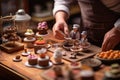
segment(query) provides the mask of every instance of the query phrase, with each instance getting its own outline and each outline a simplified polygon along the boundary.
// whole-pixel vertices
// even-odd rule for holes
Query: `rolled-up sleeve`
[[[117,28],[120,32],[120,17],[115,23],[114,25],[116,29]]]
[[[53,17],[56,13],[56,12],[60,11],[64,11],[65,12],[69,15],[70,15],[69,7],[70,5],[69,4],[73,1],[71,0],[54,0],[54,4],[53,13]]]

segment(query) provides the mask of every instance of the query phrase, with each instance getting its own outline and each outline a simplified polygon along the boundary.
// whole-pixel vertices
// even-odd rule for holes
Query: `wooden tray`
[[[24,45],[23,44],[19,42],[15,42],[15,45],[17,46],[13,47],[8,47],[4,45],[8,44],[12,42],[8,42],[0,45],[0,49],[8,53],[12,53],[17,51],[22,50],[24,49]]]
[[[91,45],[89,48],[82,52],[78,52],[79,55],[76,56],[76,59],[71,59],[70,56],[72,52],[71,51],[67,51],[64,49],[62,50],[66,51],[66,56],[63,56],[63,60],[64,59],[68,61],[73,62],[79,61],[86,58],[94,56],[95,54],[100,52],[101,50],[101,48],[94,45]],[[48,50],[52,52],[54,52],[55,48],[56,47],[50,47]],[[58,46],[62,48],[64,47]],[[62,43],[57,43],[60,44]]]

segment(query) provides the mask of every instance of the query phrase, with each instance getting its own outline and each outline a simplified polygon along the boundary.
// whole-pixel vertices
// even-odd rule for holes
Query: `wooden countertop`
[[[1,51],[0,53],[2,53],[2,55],[0,55],[1,56],[3,57],[0,57],[0,59],[1,63],[5,65],[18,72],[24,75],[30,79],[33,80],[45,80],[39,75],[46,70],[47,70],[49,69],[44,69],[30,68],[25,66],[25,62],[27,61],[27,57],[25,57],[21,56],[22,60],[21,62],[13,62],[13,60],[12,60],[15,56],[19,54],[20,55],[22,55],[20,54],[24,51],[23,50],[13,53],[9,54]],[[55,39],[52,35],[52,33],[53,32],[49,31],[49,34],[45,36],[44,37],[43,35],[44,39],[49,39],[47,38],[51,39],[56,40],[60,42],[63,40],[59,40]],[[106,69],[106,67],[96,72],[97,75],[101,77],[98,78],[96,79],[98,80],[103,80],[101,78],[102,75],[103,77],[104,69]],[[54,59],[52,57],[52,53],[50,52],[46,53],[50,56],[51,60]],[[65,60],[63,60],[65,64],[69,64],[69,62]],[[34,53],[34,50],[32,49],[27,49],[29,50],[33,51],[31,52]]]

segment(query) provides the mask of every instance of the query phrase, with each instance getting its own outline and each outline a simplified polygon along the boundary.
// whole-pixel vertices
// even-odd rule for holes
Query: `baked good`
[[[45,22],[42,22],[38,23],[38,27],[37,28],[39,32],[39,34],[43,35],[47,34],[48,27],[47,22],[43,21]]]
[[[42,48],[36,52],[40,55],[40,59],[39,57],[38,62],[39,66],[43,66],[44,67],[49,65],[49,56],[46,55],[47,50],[45,49],[47,48]]]
[[[37,65],[37,63],[38,59],[36,55],[34,55],[30,54],[29,56],[28,54],[28,63],[31,65]]]
[[[32,29],[27,29],[27,31],[25,33],[26,36],[30,36],[34,35],[34,33]]]
[[[41,36],[39,39],[34,42],[34,48],[36,55],[37,53],[37,51],[42,48],[46,48],[46,42]]]
[[[22,61],[22,57],[21,59],[20,55],[16,55],[15,59],[14,57],[13,60],[14,62],[18,62]]]
[[[5,30],[6,33],[12,33],[16,31],[17,30],[16,27],[14,27],[10,26],[11,27],[7,27]]]
[[[39,39],[35,41],[35,44],[38,45],[42,45],[46,43],[46,42],[41,36]]]
[[[19,59],[20,59],[20,55],[18,55],[14,58]]]
[[[38,62],[39,66],[40,66],[44,67],[49,66],[49,60],[50,62],[49,56],[45,55],[43,58],[43,54],[42,57],[41,55],[39,59],[38,57]]]
[[[18,41],[19,39],[19,37],[14,33],[11,35],[10,36],[9,40],[12,41]]]
[[[98,58],[105,59],[109,60],[120,59],[120,51],[118,50],[108,50],[110,51],[101,52],[98,54],[97,55]]]

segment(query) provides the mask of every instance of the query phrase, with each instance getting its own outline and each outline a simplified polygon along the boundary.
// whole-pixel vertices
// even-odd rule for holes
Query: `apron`
[[[86,30],[88,34],[88,40],[92,41],[94,43],[101,44],[103,40],[105,33],[111,29],[113,26],[114,28],[114,24],[119,17],[120,19],[120,15],[119,15],[116,13],[110,10],[104,5],[103,4],[100,0],[77,0],[79,4],[81,11],[81,28],[82,30]]]

